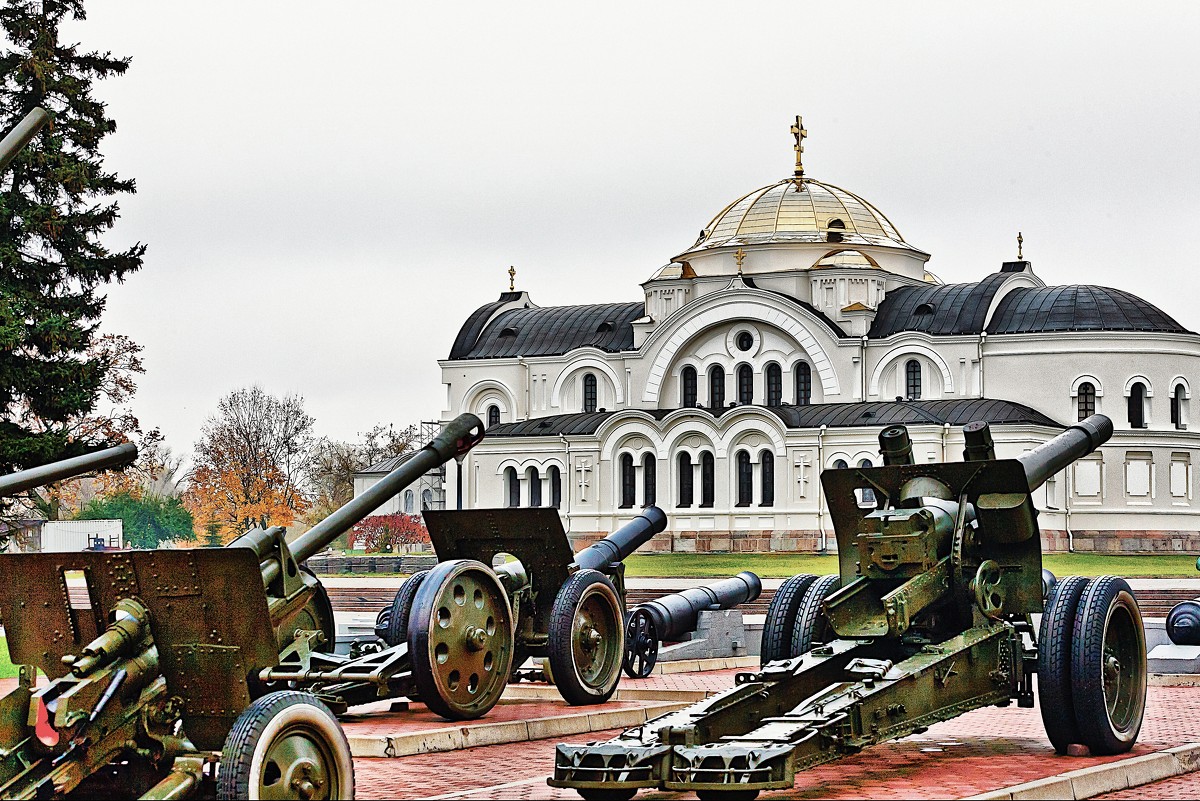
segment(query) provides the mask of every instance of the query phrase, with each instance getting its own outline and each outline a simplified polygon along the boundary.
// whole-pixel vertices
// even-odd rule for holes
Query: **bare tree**
[[[312,490],[313,506],[308,516],[308,522],[314,524],[351,499],[354,493],[353,480],[354,474],[383,459],[408,453],[414,449],[419,435],[418,427],[414,425],[398,429],[394,424],[379,424],[367,432],[360,434],[357,442],[345,442],[323,437],[315,443],[310,471],[309,483]]]

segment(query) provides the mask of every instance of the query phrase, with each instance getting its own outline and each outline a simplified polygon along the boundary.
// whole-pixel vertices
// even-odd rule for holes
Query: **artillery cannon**
[[[413,575],[399,588],[391,606],[381,611],[376,630],[391,648],[408,642],[417,676],[417,696],[435,712],[452,720],[477,716],[481,707],[494,705],[513,672],[531,656],[546,659],[559,692],[570,705],[601,704],[612,696],[619,681],[624,644],[625,592],[623,560],[667,526],[661,510],[651,505],[633,520],[596,543],[574,555],[557,510],[545,508],[425,512],[425,517],[439,565]],[[481,629],[507,632],[490,636],[498,648],[477,648],[469,638]],[[483,605],[455,603],[458,597],[483,598]]]
[[[35,107],[22,118],[18,123],[0,142],[0,171],[4,170],[12,160],[23,148],[50,120],[50,116],[47,111],[39,107]]]
[[[672,594],[641,604],[631,612],[626,628],[623,668],[631,678],[645,678],[652,672],[657,662],[660,642],[677,642],[697,630],[702,612],[710,610],[730,610],[743,603],[753,602],[761,595],[762,585],[760,578],[752,572],[744,571],[735,576]]]
[[[840,577],[793,577],[775,594],[764,628],[764,653],[774,651],[758,672],[739,674],[733,688],[596,745],[558,745],[552,786],[574,788],[585,798],[628,799],[642,786],[696,792],[704,799],[751,799],[761,790],[792,787],[796,772],[987,705],[1033,706],[1035,673],[1044,725],[1057,752],[1079,742],[1099,756],[1130,750],[1140,729],[1146,697],[1146,651],[1140,612],[1126,581],[1116,577],[1061,579],[1043,602],[1040,539],[1031,493],[1051,476],[1096,449],[1112,435],[1111,420],[1095,414],[1017,459],[996,461],[987,424],[971,423],[965,429],[967,462],[914,464],[906,429],[897,425],[879,435],[886,466],[823,471],[822,482],[838,539]],[[1044,613],[1037,632],[1030,615]]]

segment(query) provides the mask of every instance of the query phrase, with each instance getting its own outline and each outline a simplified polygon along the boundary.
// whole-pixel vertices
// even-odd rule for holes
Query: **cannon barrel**
[[[33,488],[76,476],[99,470],[122,466],[133,462],[137,457],[137,447],[131,443],[124,444],[80,456],[53,462],[0,477],[0,497],[11,496]]]
[[[12,160],[28,142],[50,119],[48,112],[40,107],[36,107],[27,114],[0,142],[0,171],[4,170]]]
[[[574,565],[581,569],[593,569],[606,572],[609,565],[615,562],[621,562],[656,534],[666,530],[667,520],[665,513],[656,506],[648,506],[634,519],[598,542],[575,554]]]
[[[639,609],[645,610],[650,616],[659,639],[663,641],[676,641],[685,634],[696,630],[700,613],[713,608],[725,610],[756,600],[761,593],[762,585],[760,578],[754,572],[744,571],[735,576],[662,597],[639,605]]]
[[[1042,485],[1045,481],[1077,460],[1093,452],[1110,439],[1114,430],[1111,420],[1105,415],[1095,414],[1068,428],[1062,433],[1018,457],[1025,469],[1029,490],[1033,491]]]

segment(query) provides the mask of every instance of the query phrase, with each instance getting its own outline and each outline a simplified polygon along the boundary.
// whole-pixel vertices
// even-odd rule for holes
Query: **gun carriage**
[[[1033,707],[1035,673],[1046,732],[1057,752],[1079,742],[1098,755],[1125,752],[1135,743],[1144,712],[1147,672],[1144,634],[1137,602],[1124,579],[1068,577],[1056,582],[1044,599],[1040,539],[1032,493],[1050,477],[1096,449],[1112,435],[1111,420],[1096,414],[1016,459],[996,460],[988,426],[974,422],[963,429],[967,445],[963,463],[914,464],[907,430],[895,425],[879,435],[885,466],[824,471],[821,478],[839,541],[839,577],[793,576],[775,594],[764,626],[762,670],[737,675],[736,687],[596,745],[559,745],[551,786],[575,788],[584,798],[628,799],[644,786],[697,792],[701,798],[750,799],[762,790],[792,787],[796,772],[913,732],[985,705]],[[1035,630],[1031,615],[1042,613],[1040,629]]]

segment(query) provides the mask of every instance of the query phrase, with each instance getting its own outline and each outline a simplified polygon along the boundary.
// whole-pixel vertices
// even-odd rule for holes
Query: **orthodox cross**
[[[741,275],[743,270],[743,262],[746,254],[742,248],[740,248],[736,251],[735,255],[738,274]]]
[[[587,501],[586,495],[586,491],[589,486],[588,478],[588,474],[592,469],[589,460],[582,460],[577,463],[576,469],[579,475],[580,502]]]
[[[809,462],[806,455],[799,455],[795,464],[797,471],[797,482],[800,486],[799,493],[800,497],[806,497],[806,489],[808,481],[808,477],[807,470],[809,466]]]
[[[1022,253],[1023,241],[1023,237],[1021,233],[1022,232],[1018,232],[1017,243],[1018,241],[1018,249],[1017,260],[1019,261],[1023,259]]]
[[[508,270],[508,274],[510,279],[510,291],[515,291],[515,277],[516,271],[514,266],[510,266]]]
[[[807,132],[803,125],[801,116],[797,114],[795,124],[791,126],[790,131],[795,139],[794,149],[796,153],[796,160],[794,174],[795,179],[802,179],[804,176],[804,169],[802,164],[803,144],[803,139],[807,136]]]

